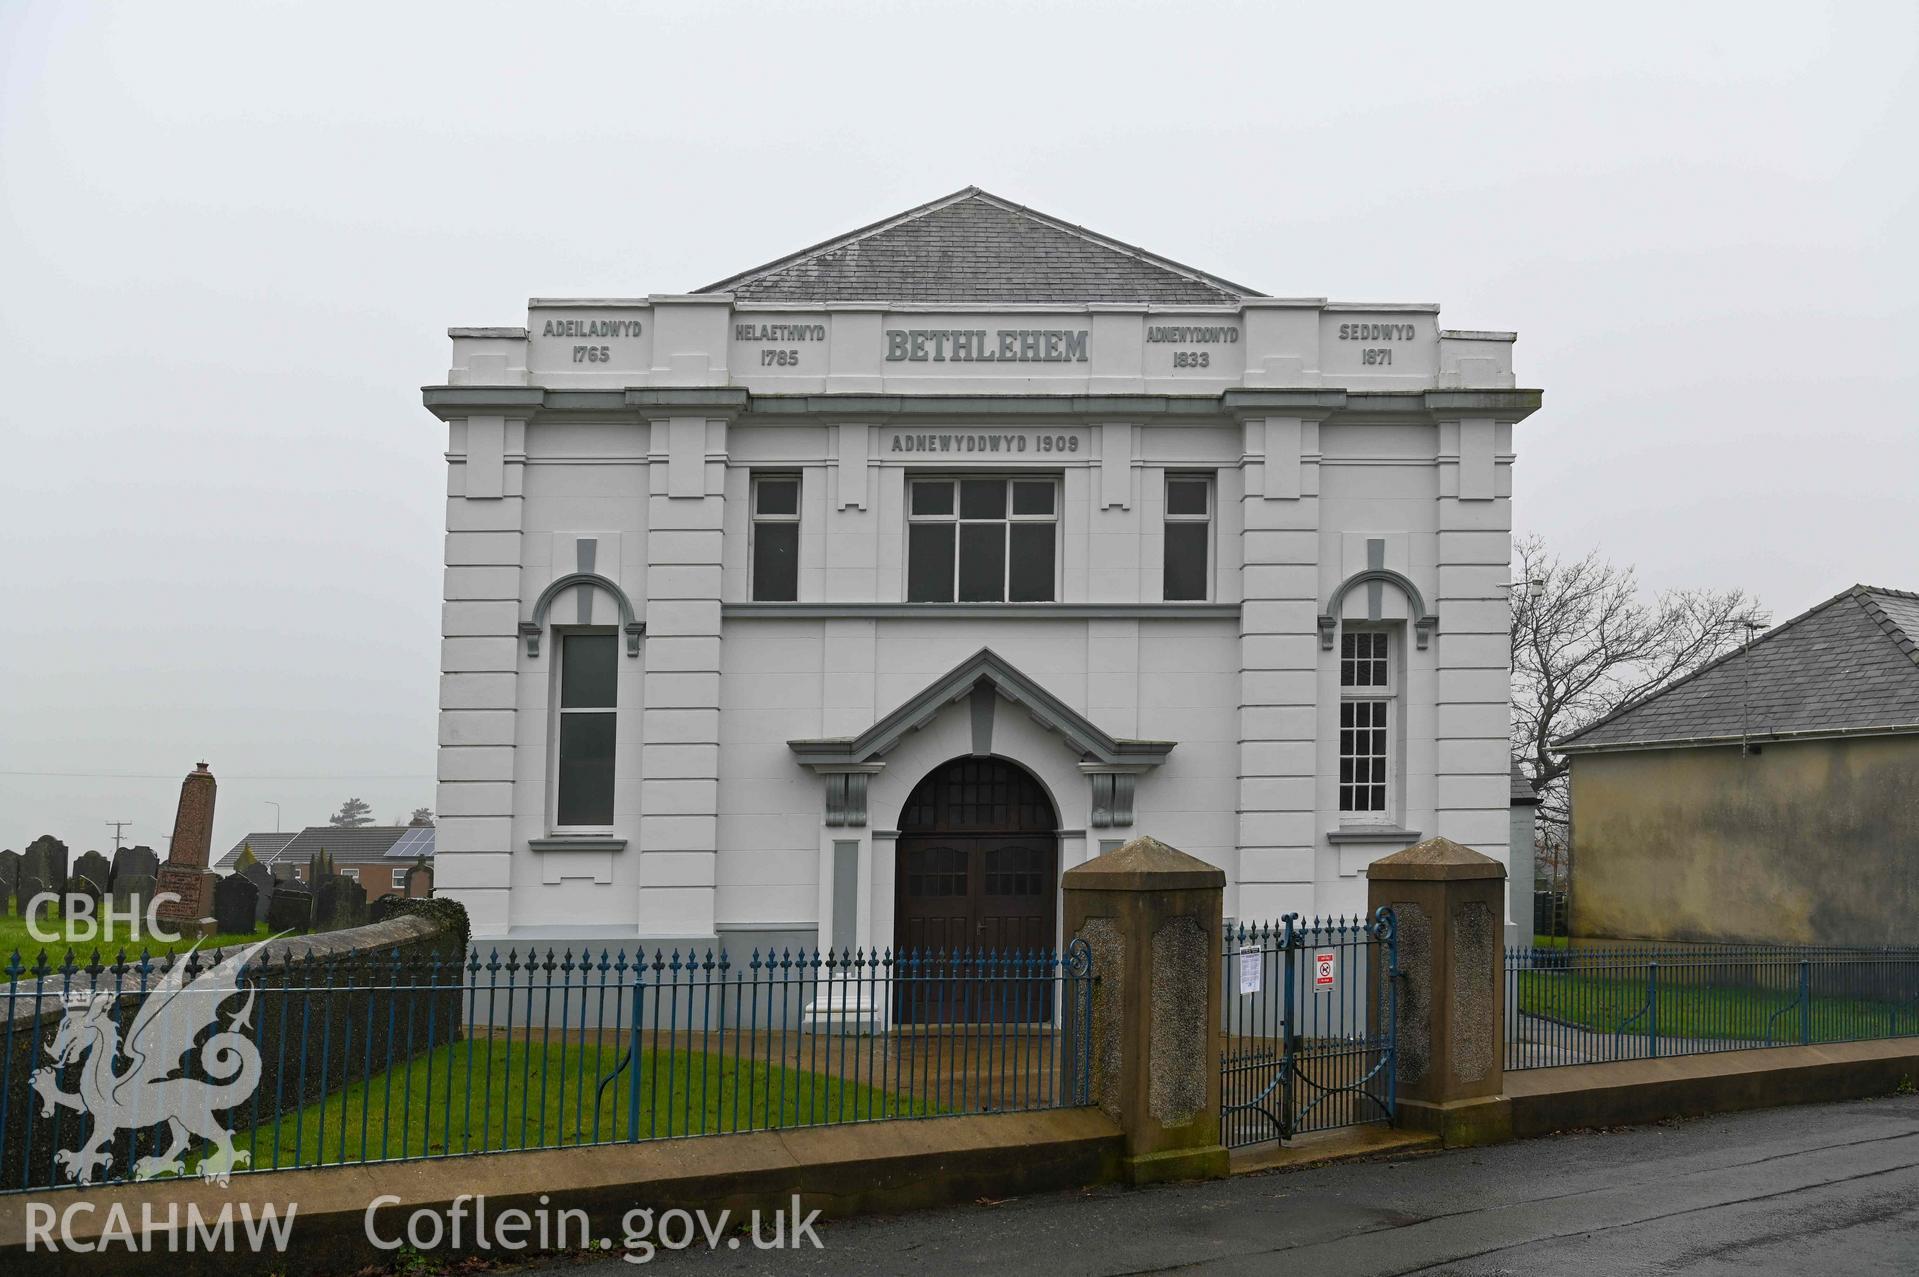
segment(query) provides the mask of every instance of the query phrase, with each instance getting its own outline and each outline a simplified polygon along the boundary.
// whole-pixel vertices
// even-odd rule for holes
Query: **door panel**
[[[1012,1021],[1045,1020],[1051,1017],[1051,978],[1021,978],[1025,962],[1037,962],[1053,947],[1057,899],[1057,841],[1028,834],[1013,838],[938,836],[900,839],[897,937],[902,985],[900,1016],[907,1022]]]

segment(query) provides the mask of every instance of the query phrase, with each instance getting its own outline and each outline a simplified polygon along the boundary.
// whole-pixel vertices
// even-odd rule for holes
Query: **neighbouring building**
[[[970,188],[687,294],[531,300],[524,325],[452,329],[452,368],[423,400],[446,425],[448,473],[437,890],[465,904],[477,936],[761,947],[1057,944],[1060,872],[1146,832],[1224,868],[1229,912],[1246,919],[1362,911],[1368,862],[1438,833],[1505,860],[1509,834],[1507,586],[1513,425],[1538,407],[1540,391],[1515,388],[1511,332],[1445,330],[1434,304],[1351,304],[1265,294]]]
[[[295,833],[249,833],[215,863],[216,871],[231,872],[242,849],[251,845],[255,858],[279,879],[303,880],[311,857],[323,850],[331,855],[337,872],[359,881],[369,900],[388,894],[406,894],[405,872],[423,857],[432,863],[435,855],[436,831],[433,826],[322,826],[308,826]]]
[[[1571,930],[1578,936],[1683,941],[1780,941],[1838,944],[1909,944],[1919,899],[1919,594],[1856,585],[1654,695],[1623,708],[1558,745],[1571,757],[1572,844]]]

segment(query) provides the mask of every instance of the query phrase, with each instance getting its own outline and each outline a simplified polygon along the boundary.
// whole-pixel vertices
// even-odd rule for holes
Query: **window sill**
[[[627,844],[627,839],[606,835],[582,834],[557,834],[546,837],[530,839],[528,845],[531,850],[542,852],[609,851],[622,851]]]
[[[1420,831],[1384,826],[1344,826],[1328,832],[1327,839],[1333,845],[1349,843],[1398,843],[1409,847],[1421,838]]]

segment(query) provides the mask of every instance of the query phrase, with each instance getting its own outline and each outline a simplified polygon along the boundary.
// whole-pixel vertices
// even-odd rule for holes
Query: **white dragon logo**
[[[47,1050],[53,1064],[35,1071],[31,1086],[42,1096],[42,1117],[53,1115],[57,1105],[92,1117],[92,1131],[79,1148],[56,1151],[55,1160],[77,1184],[86,1185],[114,1160],[109,1146],[120,1131],[139,1131],[163,1122],[170,1127],[172,1145],[161,1155],[141,1158],[133,1168],[136,1181],[185,1172],[181,1156],[196,1136],[215,1145],[197,1167],[203,1180],[227,1186],[232,1170],[251,1161],[249,1151],[234,1148],[233,1134],[213,1116],[245,1101],[259,1085],[262,1063],[257,1045],[239,1030],[248,1028],[257,989],[248,987],[244,1005],[200,1046],[202,1065],[211,1082],[175,1075],[202,1031],[217,1024],[221,1003],[239,993],[239,972],[267,942],[263,941],[234,954],[187,983],[193,950],[179,957],[142,1002],[123,1038],[111,1015],[116,995],[107,991],[69,1008]],[[58,1090],[58,1069],[83,1061],[76,1094]],[[114,1066],[120,1056],[130,1063],[117,1073]]]

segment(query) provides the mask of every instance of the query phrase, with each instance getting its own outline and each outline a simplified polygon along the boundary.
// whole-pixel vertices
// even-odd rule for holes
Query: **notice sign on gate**
[[[1255,946],[1242,947],[1239,956],[1239,992],[1243,995],[1260,993],[1262,986],[1263,964],[1263,955],[1260,949]]]
[[[1314,975],[1313,980],[1315,992],[1330,992],[1334,989],[1336,980],[1336,951],[1319,951],[1314,954]]]

